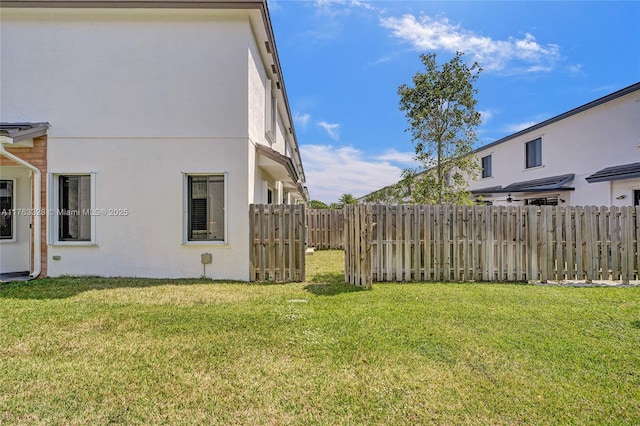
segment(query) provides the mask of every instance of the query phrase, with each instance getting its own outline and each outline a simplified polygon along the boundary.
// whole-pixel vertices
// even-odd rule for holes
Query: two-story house
[[[640,82],[627,87],[477,149],[474,153],[482,169],[480,178],[470,182],[471,193],[487,202],[498,205],[502,204],[575,205],[620,206],[640,204]]]
[[[253,203],[302,203],[309,197],[266,1],[173,0],[145,1],[115,0],[11,0],[1,2],[0,17],[0,167],[0,274],[5,279],[68,275],[167,277],[200,277],[248,280],[250,244],[248,206]],[[212,263],[204,270],[201,261],[204,253],[211,253]]]

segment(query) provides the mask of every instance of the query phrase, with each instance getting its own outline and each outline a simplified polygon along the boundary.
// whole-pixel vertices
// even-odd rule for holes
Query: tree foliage
[[[392,185],[383,188],[379,190],[373,192],[367,195],[363,198],[363,202],[373,204],[398,204],[402,202],[400,198],[399,185]]]
[[[348,204],[357,204],[358,200],[350,193],[344,193],[337,202],[343,207]]]
[[[477,91],[473,85],[482,69],[475,61],[470,67],[463,61],[463,53],[459,52],[448,62],[439,67],[434,53],[419,55],[426,71],[416,73],[413,77],[413,86],[401,85],[398,90],[400,97],[400,110],[405,112],[415,147],[415,160],[421,165],[419,170],[405,170],[399,187],[401,192],[398,196],[408,202],[438,204],[446,203],[459,204],[469,203],[468,179],[476,177],[479,167],[477,163],[470,154],[476,139],[475,129],[480,123],[480,114],[475,111]]]
[[[344,193],[337,202],[330,203],[329,205],[321,201],[317,200],[310,200],[307,204],[309,208],[314,209],[341,209],[347,204],[357,204],[358,200],[350,193]]]
[[[310,200],[307,204],[310,209],[328,209],[329,207],[327,204],[321,201],[317,200]]]

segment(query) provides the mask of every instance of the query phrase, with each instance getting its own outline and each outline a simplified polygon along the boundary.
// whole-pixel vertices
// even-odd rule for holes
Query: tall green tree
[[[357,199],[350,193],[344,193],[338,201],[338,202],[341,206],[342,207],[347,204],[357,204]]]
[[[463,59],[464,53],[458,52],[450,61],[440,66],[437,62],[435,53],[421,54],[420,59],[425,68],[424,72],[417,72],[413,77],[413,86],[401,85],[398,90],[400,97],[400,110],[405,112],[415,147],[415,160],[421,165],[419,170],[404,170],[401,186],[405,190],[401,197],[407,201],[423,204],[440,204],[445,203],[462,204],[469,203],[468,178],[475,178],[479,169],[478,163],[470,156],[476,137],[475,129],[480,123],[480,114],[475,111],[477,90],[473,87],[482,68],[475,62],[469,66]]]

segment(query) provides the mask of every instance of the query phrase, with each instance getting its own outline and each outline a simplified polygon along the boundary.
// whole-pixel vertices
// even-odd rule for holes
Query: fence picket
[[[305,225],[304,206],[278,205],[249,205],[250,228],[249,232],[250,240],[250,281],[264,282],[269,281],[283,282],[288,281],[304,281],[305,277],[304,261],[305,251]]]
[[[366,287],[373,281],[395,281],[502,280],[535,281],[584,279],[589,281],[605,279],[627,282],[637,277],[640,258],[638,251],[640,208],[625,208],[537,206],[498,207],[486,206],[465,207],[437,206],[349,206],[345,210],[346,241],[345,280]]]

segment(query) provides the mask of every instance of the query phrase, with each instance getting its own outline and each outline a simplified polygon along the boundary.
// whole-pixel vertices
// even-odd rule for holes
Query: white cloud
[[[293,117],[294,123],[302,127],[306,127],[311,117],[308,113],[303,114],[295,113]]]
[[[483,110],[477,111],[480,113],[481,117],[481,121],[482,125],[486,125],[491,119],[494,115],[496,111],[489,109],[485,110]]]
[[[402,165],[412,167],[416,167],[417,165],[414,159],[414,152],[401,152],[394,149],[389,149],[384,153],[380,155],[375,156],[374,159],[381,161],[387,162],[398,163]]]
[[[390,56],[385,56],[377,59],[368,63],[368,65],[373,66],[379,65],[390,61],[393,58]]]
[[[328,203],[335,202],[345,193],[351,193],[355,196],[359,197],[399,181],[403,167],[391,163],[391,157],[405,161],[406,157],[401,153],[394,151],[389,151],[384,154],[367,158],[364,152],[356,148],[349,146],[313,145],[301,145],[300,150],[304,165],[306,178],[311,198]],[[382,158],[387,156],[387,160]]]
[[[555,63],[561,58],[559,45],[554,44],[540,45],[533,35],[528,33],[522,39],[510,38],[506,40],[495,40],[489,37],[479,35],[451,23],[445,18],[435,19],[425,16],[418,20],[415,16],[408,14],[401,17],[384,17],[380,19],[381,26],[391,30],[393,35],[409,42],[418,50],[437,50],[451,52],[461,51],[473,56],[483,69],[493,71],[504,71],[507,67],[514,68],[519,72],[534,72],[549,71]]]
[[[605,86],[600,86],[593,89],[592,91],[597,93],[600,92],[607,92],[609,93],[615,90],[616,86],[612,85],[603,85]]]
[[[316,124],[318,125],[324,129],[330,137],[336,141],[340,140],[339,139],[339,130],[340,124],[331,124],[325,121],[321,121]]]
[[[505,131],[509,133],[515,133],[530,127],[538,123],[534,121],[528,121],[526,122],[516,123],[510,124],[505,126]]]
[[[585,73],[583,70],[583,65],[581,64],[575,64],[567,66],[567,71],[572,74],[581,75],[585,75]]]
[[[369,10],[377,10],[370,2],[362,0],[316,0],[315,4],[319,12],[326,14],[332,17],[340,15],[348,15],[352,9],[359,8]]]
[[[350,4],[353,6],[360,7],[369,10],[375,10],[376,8],[370,3],[366,1],[356,0],[351,0]]]

